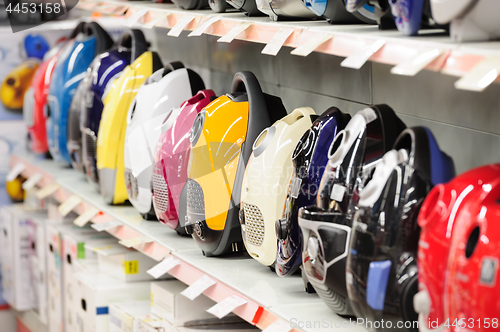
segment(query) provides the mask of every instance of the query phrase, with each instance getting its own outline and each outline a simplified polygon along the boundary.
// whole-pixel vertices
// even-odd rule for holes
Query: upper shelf
[[[347,59],[340,65],[351,68],[360,68],[367,60],[395,66],[392,73],[412,76],[425,69],[462,78],[454,84],[457,88],[476,91],[481,91],[494,81],[500,82],[498,76],[500,69],[500,41],[473,43],[456,43],[442,30],[422,30],[418,36],[408,37],[395,30],[380,31],[377,26],[363,25],[332,25],[323,20],[274,22],[267,17],[246,17],[242,12],[216,13],[209,9],[189,11],[178,9],[172,4],[160,4],[143,1],[137,2],[95,1],[79,1],[79,8],[104,14],[119,15],[125,14],[124,25],[140,24],[145,28],[162,27],[171,29],[169,35],[178,36],[182,30],[195,31],[195,36],[203,33],[218,36],[224,36],[221,41],[230,42],[235,39],[274,45],[262,52],[275,55],[282,45],[294,48],[292,54],[306,56],[314,51],[343,57]]]
[[[335,314],[314,294],[306,294],[301,276],[281,278],[267,268],[248,256],[220,257],[204,257],[191,237],[177,235],[175,231],[156,221],[145,221],[132,206],[123,205],[119,206],[108,206],[94,187],[86,180],[85,176],[76,170],[61,166],[50,160],[45,160],[32,154],[11,155],[10,163],[11,169],[19,164],[23,165],[22,175],[28,179],[32,177],[40,178],[36,185],[40,188],[55,188],[51,194],[62,206],[65,202],[74,201],[73,195],[81,199],[71,206],[72,210],[81,216],[90,212],[89,218],[92,223],[99,224],[114,221],[115,226],[104,230],[122,241],[139,240],[132,244],[133,248],[158,261],[164,261],[171,258],[179,261],[178,265],[167,272],[190,286],[203,276],[207,276],[217,283],[203,292],[215,302],[220,302],[229,297],[235,295],[243,298],[248,302],[234,311],[237,315],[261,329],[265,329],[278,320],[286,327],[291,326],[286,331],[282,328],[268,331],[279,332],[318,332],[337,330],[344,330],[347,325],[352,332],[367,332],[362,326],[350,325],[350,321]]]

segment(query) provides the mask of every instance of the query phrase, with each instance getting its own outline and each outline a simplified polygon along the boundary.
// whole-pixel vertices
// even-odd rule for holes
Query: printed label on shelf
[[[156,280],[165,274],[173,268],[181,263],[180,261],[171,256],[170,256],[159,263],[147,271],[147,273],[154,277]]]
[[[153,242],[153,240],[146,236],[142,236],[140,237],[124,240],[119,241],[120,244],[128,248],[130,248],[137,245],[150,242]]]
[[[424,50],[419,50],[416,55],[411,58],[410,60],[399,64],[395,66],[391,69],[391,73],[393,74],[409,76],[414,76],[443,53],[443,51],[438,49],[434,49],[430,50],[426,49]]]
[[[500,57],[489,56],[479,63],[460,79],[456,81],[454,85],[458,89],[481,92],[485,89],[492,83],[496,80],[500,73]]]
[[[326,33],[316,33],[313,37],[309,39],[303,44],[293,50],[292,50],[291,54],[296,55],[303,56],[307,56],[324,43],[333,38],[333,35]]]
[[[115,220],[110,220],[112,221],[104,222],[105,223],[92,224],[91,227],[95,229],[95,230],[99,232],[110,229],[111,228],[117,227],[122,225],[119,221]]]
[[[131,261],[122,261],[122,265],[124,270],[124,272],[126,275],[137,274],[139,273],[139,262],[138,260],[135,260]]]
[[[229,32],[217,40],[217,42],[221,42],[230,43],[241,33],[251,26],[253,24],[250,22],[241,22],[230,30]]]
[[[357,50],[341,62],[341,66],[346,68],[359,69],[369,60],[369,58],[384,46],[387,41],[380,39],[374,42],[366,44],[362,47]]]
[[[73,223],[78,226],[81,227],[85,226],[89,221],[99,213],[99,209],[93,207],[88,208],[85,212],[81,214],[75,219]]]
[[[56,183],[54,182],[49,185],[41,189],[35,194],[38,199],[43,199],[54,193],[59,189],[59,185]]]
[[[221,19],[221,16],[214,16],[205,21],[196,28],[188,35],[189,37],[194,36],[200,36],[212,25]]]
[[[13,181],[23,172],[26,167],[27,166],[23,163],[19,162],[9,171],[6,177],[6,181],[9,182]]]
[[[169,31],[167,35],[171,36],[178,37],[182,32],[191,22],[191,21],[195,19],[195,16],[190,14],[186,14],[179,20],[177,22],[173,28]]]
[[[199,296],[206,290],[212,286],[216,284],[216,281],[206,275],[204,275],[194,283],[187,288],[183,291],[180,294],[184,296],[191,300],[193,300]]]
[[[142,27],[147,29],[151,29],[158,24],[164,20],[167,19],[170,14],[171,13],[156,12],[156,16],[151,20],[142,26]]]
[[[288,28],[282,27],[275,33],[273,37],[270,41],[264,48],[261,53],[264,54],[276,56],[286,41],[289,37],[294,31],[294,29],[292,28]]]
[[[143,17],[148,13],[148,9],[140,9],[134,13],[125,21],[125,25],[129,27],[136,23]]]
[[[247,303],[247,300],[244,299],[237,295],[233,295],[229,297],[227,297],[227,298],[208,309],[207,311],[220,319],[226,316],[234,310],[239,307]]]
[[[290,323],[280,319],[278,319],[262,331],[263,332],[289,332],[292,328],[291,324]]]
[[[65,202],[60,205],[59,204],[58,210],[60,214],[64,217],[68,215],[72,210],[82,202],[81,198],[75,195],[73,195],[69,198],[65,201]]]
[[[26,180],[22,185],[23,190],[27,191],[33,188],[43,179],[43,175],[40,173],[35,173],[35,174]]]

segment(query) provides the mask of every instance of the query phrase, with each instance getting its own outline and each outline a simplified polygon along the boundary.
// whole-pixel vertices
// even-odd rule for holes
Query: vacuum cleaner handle
[[[131,62],[132,62],[145,52],[147,51],[150,45],[147,41],[142,31],[137,29],[129,29],[124,32],[117,43],[117,47],[124,47],[129,37],[131,40]]]
[[[110,36],[98,23],[94,22],[86,23],[85,30],[85,34],[88,36],[95,36],[96,40],[96,54],[100,54],[111,48],[114,43]]]

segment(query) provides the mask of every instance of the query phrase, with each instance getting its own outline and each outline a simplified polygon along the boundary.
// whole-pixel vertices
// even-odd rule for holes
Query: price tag
[[[292,328],[291,324],[288,322],[278,319],[262,331],[263,332],[289,332]]]
[[[43,175],[40,173],[36,173],[32,176],[22,184],[22,186],[23,190],[27,191],[35,187],[36,184],[40,182],[43,178]]]
[[[190,14],[186,14],[178,21],[177,22],[175,26],[169,31],[167,35],[171,36],[178,37],[181,33],[191,22],[191,21],[195,19],[195,16]]]
[[[220,319],[226,316],[231,312],[237,308],[247,303],[247,300],[244,299],[239,296],[235,295],[231,295],[233,296],[227,297],[227,298],[208,309],[207,311]]]
[[[156,279],[158,279],[169,271],[176,266],[180,264],[180,261],[171,256],[166,259],[165,259],[147,271],[147,273],[154,277]]]
[[[391,69],[391,73],[399,75],[414,76],[423,69],[429,64],[442,54],[442,50],[437,49],[427,50],[421,50],[413,57],[408,61],[395,66]]]
[[[26,167],[25,164],[21,163],[17,163],[9,172],[6,177],[6,181],[9,182],[13,181],[23,172]]]
[[[75,195],[73,195],[60,205],[59,204],[58,210],[60,214],[64,217],[68,215],[72,210],[82,202],[81,198]]]
[[[362,47],[349,56],[341,62],[341,66],[347,68],[360,69],[369,59],[369,58],[384,46],[387,41],[380,39],[372,43],[366,44]]]
[[[125,25],[129,27],[130,27],[135,23],[136,23],[143,17],[147,14],[148,10],[149,9],[140,9],[134,13],[126,20]]]
[[[94,228],[94,229],[99,232],[110,229],[111,228],[117,227],[122,225],[119,221],[115,220],[113,220],[106,222],[102,223],[94,224],[90,227]]]
[[[313,52],[318,47],[332,38],[333,38],[333,35],[326,33],[318,33],[308,40],[303,44],[292,51],[291,54],[303,56],[306,56]]]
[[[205,275],[199,279],[194,283],[183,291],[180,294],[184,296],[191,300],[193,300],[199,296],[206,290],[217,283],[215,281],[206,275]]]
[[[241,22],[230,30],[229,32],[217,40],[217,42],[222,42],[229,43],[233,40],[241,33],[251,26],[253,24],[250,22]]]
[[[195,36],[200,36],[212,25],[221,19],[221,16],[214,16],[205,21],[201,24],[188,35],[188,37]]]
[[[99,213],[99,210],[96,208],[92,207],[88,209],[84,212],[84,213],[80,215],[75,219],[73,223],[78,226],[81,227],[85,226],[89,221]]]
[[[261,53],[276,56],[290,35],[294,32],[294,28],[289,28],[281,27],[275,34],[271,40],[264,48]]]
[[[157,15],[151,20],[142,26],[142,27],[147,29],[151,29],[158,24],[167,18],[170,14],[161,12],[162,13],[157,13]]]
[[[141,236],[143,237],[131,238],[133,239],[123,240],[119,241],[119,243],[128,248],[130,248],[144,243],[153,242],[153,240],[145,236]]]
[[[495,57],[491,56],[486,58],[480,62],[466,74],[454,84],[457,89],[467,90],[481,92],[492,83],[494,82],[500,73],[500,57]]]
[[[295,177],[292,179],[291,186],[291,197],[295,199],[297,198],[300,192],[302,179],[298,178],[299,177]]]
[[[59,185],[56,183],[54,182],[49,185],[41,189],[35,194],[38,199],[43,199],[54,193],[59,189]]]

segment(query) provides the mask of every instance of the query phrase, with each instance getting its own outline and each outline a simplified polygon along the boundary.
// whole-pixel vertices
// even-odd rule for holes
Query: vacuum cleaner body
[[[433,186],[450,180],[454,175],[454,167],[452,159],[440,150],[432,134],[427,128],[417,127],[403,131],[394,145],[394,149],[384,155],[382,162],[378,164],[372,178],[361,192],[357,210],[354,219],[347,263],[346,272],[348,295],[357,317],[372,321],[383,319],[392,322],[393,326],[397,326],[401,320],[409,331],[418,331],[418,317],[413,305],[413,297],[418,291],[418,280],[417,253],[420,231],[417,220],[420,207],[427,194]],[[372,330],[381,331],[380,327]]]
[[[127,119],[124,156],[125,164],[125,179],[129,200],[144,219],[156,219],[152,201],[152,171],[154,163],[152,154],[160,136],[162,127],[171,127],[177,120],[179,113],[179,106],[186,100],[190,98],[198,91],[205,88],[201,77],[193,71],[186,68],[179,62],[169,64],[151,75],[140,88],[130,107]],[[158,123],[164,123],[160,127]]]
[[[275,268],[278,276],[285,276],[293,273],[301,266],[302,233],[298,224],[298,212],[301,207],[308,206],[315,201],[319,186],[327,161],[327,155],[328,147],[337,133],[344,128],[351,117],[343,113],[338,108],[332,107],[323,113],[319,118],[315,120],[310,129],[300,139],[292,155],[293,172],[287,195],[284,211],[281,218],[276,221],[276,232],[278,239],[278,245]]]
[[[243,250],[243,246],[239,218],[242,180],[247,162],[252,152],[252,144],[263,129],[270,126],[273,122],[287,115],[280,98],[263,93],[255,76],[249,72],[238,72],[234,77],[230,94],[219,97],[198,114],[194,122],[190,137],[191,145],[190,157],[188,165],[188,180],[186,184],[187,212],[186,233],[191,234],[206,256],[220,255],[229,251],[236,252]]]
[[[156,146],[153,173],[152,177],[154,210],[159,221],[174,229],[180,234],[185,234],[184,227],[187,207],[185,199],[181,202],[182,191],[186,189],[185,185],[187,180],[187,169],[191,147],[189,138],[191,129],[196,116],[200,112],[215,99],[215,93],[211,90],[202,90],[181,105],[177,119],[174,124],[167,127],[162,125],[162,133]]]
[[[125,68],[119,78],[113,82],[108,93],[104,99],[104,106],[97,136],[96,144],[97,156],[97,167],[100,191],[101,195],[108,204],[120,204],[126,201],[128,198],[125,180],[124,158],[125,136],[128,110],[140,87],[143,83],[152,73],[161,68],[161,62],[157,54],[149,51],[142,54],[130,65]]]
[[[359,198],[359,191],[370,176],[374,167],[381,159],[384,154],[391,149],[398,135],[406,126],[401,122],[392,109],[385,105],[376,105],[358,112],[343,130],[338,133],[330,146],[328,154],[328,162],[320,184],[316,205],[302,208],[299,212],[299,224],[304,235],[302,258],[303,269],[308,280],[319,295],[332,310],[341,315],[353,315],[347,293],[345,276],[347,256],[353,217]]]
[[[311,108],[304,107],[297,109],[262,132],[253,144],[253,151],[246,168],[242,187],[240,220],[243,240],[248,253],[255,259],[266,266],[272,266],[276,260],[277,242],[275,227],[276,220],[282,217],[283,211],[292,174],[292,153],[301,137],[311,126],[317,116]]]

